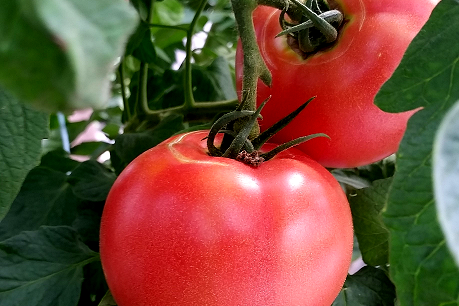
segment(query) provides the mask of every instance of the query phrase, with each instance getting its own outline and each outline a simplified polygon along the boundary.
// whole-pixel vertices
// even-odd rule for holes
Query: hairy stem
[[[260,53],[256,40],[256,36],[254,27],[252,14],[258,4],[256,0],[233,0],[231,1],[236,20],[243,51],[243,56],[244,63],[243,70],[242,93],[242,98],[245,102],[243,108],[249,110],[255,111],[257,109],[256,102],[257,82],[259,77],[266,85],[271,86],[271,74],[264,61]]]
[[[258,5],[263,5],[273,7],[282,10],[287,6],[288,6],[287,13],[293,20],[300,21],[303,15],[303,14],[300,8],[294,3],[293,3],[289,0],[257,0]]]

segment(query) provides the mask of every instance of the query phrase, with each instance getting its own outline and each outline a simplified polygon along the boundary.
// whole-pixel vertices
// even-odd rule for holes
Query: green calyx
[[[297,5],[302,12],[303,16],[297,25],[285,20],[285,14],[288,10],[288,6],[284,8],[280,16],[280,23],[283,30],[276,37],[284,35],[290,35],[297,41],[299,50],[307,55],[315,52],[334,43],[338,37],[338,28],[342,25],[344,18],[343,14],[337,9],[330,10],[328,3],[323,0],[307,0],[305,4],[297,0],[289,0]]]
[[[261,165],[265,161],[271,159],[279,153],[287,149],[314,138],[319,137],[325,137],[330,138],[326,134],[320,133],[310,135],[298,138],[280,145],[268,152],[260,152],[261,147],[273,136],[292,121],[314,98],[310,99],[293,112],[282,119],[253,139],[249,139],[250,132],[252,131],[254,125],[256,125],[262,109],[270,98],[268,98],[254,111],[244,110],[244,100],[236,110],[226,114],[219,118],[213,125],[207,137],[207,145],[210,156],[225,157],[235,159],[254,167]],[[218,149],[214,143],[218,133],[224,133],[224,137],[221,145]],[[237,132],[234,128],[235,123],[242,123],[242,126],[238,126]]]

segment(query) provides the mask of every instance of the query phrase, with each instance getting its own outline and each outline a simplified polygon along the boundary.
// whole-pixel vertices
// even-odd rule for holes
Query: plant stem
[[[162,28],[166,29],[177,30],[188,32],[188,30],[187,28],[182,26],[166,25],[150,23],[150,24],[147,25],[150,27]]]
[[[119,81],[121,89],[121,93],[124,109],[126,113],[127,119],[126,117],[126,121],[129,121],[132,117],[131,111],[129,106],[127,102],[126,92],[124,78],[124,65],[123,58],[121,58],[118,68],[119,77]]]
[[[191,62],[192,54],[192,40],[196,24],[207,3],[207,0],[201,0],[198,8],[188,29],[177,26],[164,26],[178,30],[184,30],[187,32],[186,51],[186,56],[184,64],[185,70],[183,87],[184,85],[184,105],[158,110],[150,110],[147,103],[142,110],[151,118],[160,118],[172,113],[179,113],[185,115],[190,115],[200,117],[209,114],[214,114],[218,112],[227,112],[235,109],[238,103],[238,99],[213,102],[196,102],[193,95],[192,78],[192,66]],[[148,23],[152,26],[161,26],[153,24]],[[144,71],[140,70],[141,75]],[[146,88],[146,83],[144,85]]]
[[[137,111],[139,101],[140,99],[141,113],[148,113],[149,110],[147,93],[148,71],[148,63],[142,61],[140,65],[139,76],[139,92],[137,97],[136,108]],[[151,24],[153,19],[153,12],[155,0],[151,0],[150,5],[146,19],[146,23]]]
[[[65,116],[62,112],[58,112],[57,115],[59,125],[59,129],[62,143],[63,149],[68,153],[70,153],[70,144],[68,130],[66,124],[66,120]]]
[[[282,10],[288,5],[288,8],[287,13],[293,20],[300,21],[303,15],[302,12],[298,6],[294,3],[293,3],[289,0],[257,0],[258,5],[263,5],[273,7]]]
[[[187,32],[186,51],[185,66],[184,89],[184,105],[185,109],[188,108],[192,108],[195,106],[195,102],[193,94],[192,81],[192,67],[191,63],[192,53],[192,39],[194,32],[195,27],[198,20],[204,8],[207,3],[207,0],[201,0],[198,8],[189,27]]]
[[[266,85],[271,86],[271,74],[264,61],[260,53],[256,40],[256,36],[254,27],[252,14],[258,4],[256,0],[231,0],[241,41],[244,59],[242,89],[242,98],[245,102],[243,108],[249,110],[254,111],[257,109],[256,102],[257,82],[259,77]]]

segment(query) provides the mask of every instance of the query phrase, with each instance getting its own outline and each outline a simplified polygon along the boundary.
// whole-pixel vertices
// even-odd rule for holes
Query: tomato
[[[352,254],[353,234],[352,221],[348,202],[338,183],[327,170],[295,148],[287,150],[256,168],[228,158],[208,156],[204,139],[208,132],[198,131],[173,137],[139,156],[122,172],[110,191],[103,213],[100,236],[100,252],[103,267],[109,287],[119,306],[185,305],[243,305],[258,306],[319,305],[329,306],[338,294],[346,277]],[[273,147],[268,144],[264,149]]]
[[[259,81],[258,86],[258,105],[270,95],[271,99],[262,112],[264,120],[260,123],[262,131],[314,96],[318,97],[295,120],[270,140],[276,143],[282,143],[298,137],[321,132],[329,135],[331,139],[317,138],[300,145],[298,148],[326,167],[354,167],[372,163],[394,153],[397,149],[406,128],[407,121],[414,111],[394,114],[384,112],[374,105],[374,97],[383,84],[393,74],[409,44],[427,20],[432,10],[439,0],[342,0],[337,1],[348,20],[341,32],[337,42],[331,49],[320,52],[304,60],[288,47],[286,37],[273,38],[281,31],[278,20],[280,10],[260,5],[253,14],[259,49],[273,77],[271,89]],[[236,60],[237,87],[241,91],[242,67],[243,58],[239,43]]]

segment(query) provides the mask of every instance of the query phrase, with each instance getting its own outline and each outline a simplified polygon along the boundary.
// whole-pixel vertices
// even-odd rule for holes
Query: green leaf
[[[349,198],[350,202],[354,225],[354,232],[357,237],[362,257],[365,263],[372,266],[382,266],[388,264],[388,245],[389,233],[382,221],[381,213],[385,205],[387,196],[392,180],[390,177],[389,179],[379,180],[373,182],[371,187],[359,190]]]
[[[90,160],[80,164],[68,177],[68,181],[72,186],[72,188],[76,196],[82,199],[96,202],[105,200],[111,187],[116,179],[116,175],[101,164],[94,160]]]
[[[79,239],[75,231],[68,227],[48,227],[44,226],[35,231],[24,232],[0,243],[0,298],[3,306],[29,305],[52,306],[62,305],[69,306],[77,305],[80,295],[83,272],[82,267],[91,262],[99,259],[98,254],[88,249]]]
[[[176,0],[169,0],[166,1],[155,3],[153,11],[153,23],[165,25],[176,25],[182,22],[184,15],[184,9],[180,2]]]
[[[102,267],[100,261],[95,261],[83,267],[84,277],[81,295],[78,305],[80,306],[97,305],[95,302],[97,301],[101,301],[105,295],[108,289]]]
[[[102,130],[109,139],[113,139],[117,137],[120,133],[120,124],[110,123],[106,125]]]
[[[110,85],[109,74],[113,72],[115,60],[122,54],[125,42],[138,21],[138,17],[134,9],[124,0],[29,0],[23,1],[3,0],[0,6],[0,83],[18,97],[42,109],[51,110],[68,110],[87,107],[101,108],[108,102]]]
[[[154,36],[155,46],[162,49],[167,47],[173,44],[180,43],[182,43],[183,39],[186,38],[187,31],[175,29],[165,28],[157,28],[159,29],[154,29]],[[185,26],[184,29],[188,29]]]
[[[429,20],[407,49],[401,63],[393,75],[383,86],[375,98],[375,104],[385,111],[390,112],[401,112],[440,103],[451,90],[457,87],[458,82],[455,68],[459,59],[459,48],[457,48],[457,39],[459,35],[459,0],[442,0],[433,11]]]
[[[143,62],[148,62],[146,63],[154,62],[156,58],[156,54],[155,47],[152,40],[151,31],[149,27],[143,23],[140,23],[135,33],[131,37],[127,45],[126,50],[126,55],[132,54],[138,59]]]
[[[100,141],[102,142],[96,141],[92,142],[88,141],[90,142],[84,142],[71,148],[71,154],[76,155],[85,156],[89,156],[92,158],[97,158],[111,147],[111,144],[106,142]]]
[[[42,225],[71,225],[77,214],[77,207],[80,201],[74,194],[70,186],[67,182],[67,177],[65,173],[48,168],[39,166],[31,170],[25,180],[20,192],[14,201],[9,212],[0,224],[0,241],[18,234],[22,231],[29,230],[36,230]]]
[[[90,248],[95,251],[99,251],[99,243],[100,225],[104,202],[94,202],[86,201],[81,204],[78,208],[77,216],[71,225],[71,227],[77,231],[80,236],[80,239]]]
[[[62,149],[58,149],[49,152],[44,155],[41,160],[40,166],[49,168],[53,170],[59,171],[65,173],[71,171],[77,167],[80,163],[77,161],[70,158],[68,153]]]
[[[153,129],[138,133],[126,133],[117,137],[114,147],[114,152],[111,152],[118,156],[120,165],[117,169],[119,173],[119,168],[123,168],[135,158],[142,153],[160,143],[184,128],[183,125],[183,117],[178,115],[171,115],[163,119],[163,120]]]
[[[103,298],[98,306],[115,306],[117,305],[110,291],[107,291],[106,295]]]
[[[48,128],[47,115],[32,109],[24,105],[0,87],[0,193],[0,221],[5,217],[25,178],[28,172],[39,163],[41,152],[41,141],[47,134]]]
[[[459,102],[456,102],[453,108],[442,121],[440,128],[436,136],[434,145],[433,168],[434,186],[435,196],[440,224],[446,237],[447,244],[459,266],[459,190],[458,186],[459,178]]]
[[[393,306],[395,299],[395,290],[394,286],[386,275],[385,272],[379,269],[367,266],[362,268],[356,273],[347,277],[342,290],[332,305],[333,306]]]
[[[408,124],[408,128],[397,155],[397,169],[389,195],[386,211],[383,215],[385,224],[390,232],[390,243],[389,258],[391,277],[397,288],[397,295],[400,301],[400,305],[439,305],[447,302],[456,301],[459,295],[459,271],[454,262],[445,243],[445,239],[438,223],[432,184],[432,167],[431,163],[433,139],[444,114],[444,110],[433,107],[428,107],[414,115]],[[449,106],[444,105],[446,110]]]
[[[390,190],[386,210],[383,215],[386,226],[390,232],[389,251],[390,275],[397,288],[397,297],[400,305],[457,305],[459,294],[459,271],[446,245],[444,237],[438,222],[432,183],[432,167],[433,141],[440,124],[447,112],[459,98],[459,70],[457,66],[459,59],[459,50],[453,37],[459,37],[459,0],[442,0],[437,6],[427,24],[409,47],[403,60],[391,79],[385,84],[376,98],[377,104],[387,111],[400,111],[424,106],[410,120],[404,137],[397,154],[396,166],[397,170]]]
[[[237,98],[235,87],[228,63],[223,57],[218,57],[207,67],[200,67],[193,70],[193,85],[195,85],[197,89],[194,93],[196,101],[207,101],[230,100]]]
[[[151,37],[151,31],[148,29],[145,34],[138,48],[134,50],[133,55],[134,56],[138,59],[143,62],[150,63],[154,62],[156,59],[156,50]]]

